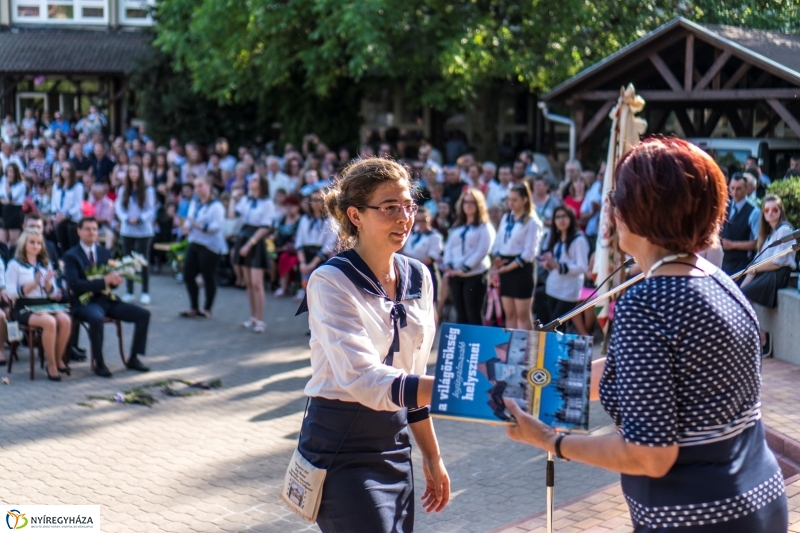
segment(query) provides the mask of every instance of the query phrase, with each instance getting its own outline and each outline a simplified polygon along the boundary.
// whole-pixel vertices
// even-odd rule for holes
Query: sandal
[[[181,317],[188,318],[193,318],[198,316],[198,311],[194,310],[189,310],[187,311],[183,311],[179,313],[180,318]]]
[[[209,319],[213,317],[210,311],[206,310],[198,312],[195,316],[199,318]]]

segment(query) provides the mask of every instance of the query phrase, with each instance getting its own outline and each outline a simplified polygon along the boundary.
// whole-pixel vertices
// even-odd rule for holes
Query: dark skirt
[[[758,273],[750,283],[741,289],[743,294],[752,302],[768,308],[775,308],[777,305],[777,296],[778,290],[787,286],[789,282],[791,271],[790,267],[782,267],[777,270],[773,271]]]
[[[252,225],[244,225],[238,235],[235,247],[234,256],[234,264],[250,268],[255,268],[266,269],[269,264],[268,253],[265,240],[261,239],[252,246],[248,254],[244,257],[239,254],[239,250],[247,243],[260,228]]]
[[[46,298],[20,298],[14,301],[14,306],[12,309],[12,320],[16,321],[21,325],[28,326],[28,320],[32,313],[25,308],[28,306],[47,305],[53,303],[52,301]]]
[[[303,456],[316,467],[327,469],[317,523],[323,533],[363,531],[373,533],[413,532],[414,516],[414,493],[410,443],[405,409],[396,412],[376,411],[356,403],[313,397],[310,401],[307,415],[303,422],[299,449]]]
[[[657,478],[621,475],[622,489],[630,509],[635,533],[783,533],[787,531],[788,513],[784,482],[778,463],[767,446],[762,422],[760,420],[739,435],[722,441],[680,448],[677,461],[665,477]]]
[[[24,219],[24,214],[21,206],[10,204],[3,205],[3,214],[2,212],[4,229],[9,230],[21,230]]]
[[[501,297],[517,299],[528,299],[533,297],[534,287],[534,267],[533,263],[525,263],[524,267],[519,267],[509,272],[500,274],[499,278],[500,282],[500,293]],[[514,261],[517,257],[502,257],[506,265]]]

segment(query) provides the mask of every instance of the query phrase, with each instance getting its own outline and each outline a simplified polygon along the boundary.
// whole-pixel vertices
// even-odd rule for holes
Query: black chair
[[[42,342],[42,328],[35,327],[31,326],[19,325],[20,331],[25,334],[27,343],[29,350],[30,372],[30,379],[34,380],[35,357],[34,348],[38,349],[40,361],[40,368],[44,369],[44,364],[45,360]],[[19,361],[17,352],[20,342],[10,342],[10,351],[7,364],[7,370],[10,375],[12,371],[13,360]]]
[[[124,366],[127,366],[127,361],[124,350],[124,341],[123,336],[122,321],[109,317],[105,317],[103,323],[106,324],[115,324],[118,340],[120,356]],[[75,336],[79,334],[79,327],[82,326],[89,336],[89,325],[85,322],[78,320],[72,313],[71,315],[73,322],[72,335]],[[95,367],[95,361],[94,354],[91,353],[91,342],[90,344],[91,370],[94,371]],[[72,303],[70,297],[70,305],[71,309],[75,309]],[[72,342],[75,338],[70,338],[70,346],[73,346]]]

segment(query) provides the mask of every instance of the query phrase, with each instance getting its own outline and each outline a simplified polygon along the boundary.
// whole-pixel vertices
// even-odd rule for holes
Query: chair
[[[120,320],[109,317],[105,317],[103,323],[105,324],[115,324],[117,333],[120,356],[124,366],[127,366],[127,361],[124,350],[124,346],[122,324]],[[73,321],[72,335],[78,335],[80,325],[84,328],[89,336],[89,324],[79,320],[71,313],[71,317]],[[94,355],[91,351],[91,342],[90,344],[91,370],[94,371],[95,367],[95,360]],[[71,309],[74,309],[71,297],[70,298],[70,305]],[[70,346],[72,346],[72,339],[70,339]]]
[[[25,334],[29,350],[30,370],[30,379],[34,380],[35,357],[34,352],[34,348],[38,349],[40,361],[40,367],[44,369],[44,352],[42,344],[42,328],[35,327],[31,326],[19,325],[20,331]],[[9,343],[10,347],[10,351],[8,359],[7,370],[10,375],[12,372],[12,365],[15,360],[19,361],[17,352],[20,342]]]

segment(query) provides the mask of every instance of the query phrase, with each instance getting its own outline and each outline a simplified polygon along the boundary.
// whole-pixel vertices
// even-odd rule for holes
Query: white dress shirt
[[[97,261],[97,247],[96,243],[90,247],[85,245],[82,240],[79,243],[87,258],[92,259],[93,257],[95,264]]]
[[[495,231],[490,223],[484,223],[477,226],[471,225],[460,226],[450,229],[444,252],[444,265],[456,270],[460,270],[468,276],[484,273],[489,269],[491,262],[489,256],[495,237]]]
[[[402,253],[408,256],[421,261],[432,260],[435,265],[442,256],[443,246],[443,236],[437,230],[430,230],[424,233],[414,230],[408,238],[403,249]]]
[[[588,268],[588,259],[589,249],[588,242],[583,234],[578,233],[569,245],[558,242],[552,252],[554,258],[559,265],[558,269],[551,270],[548,275],[545,286],[547,295],[560,300],[571,302],[576,302],[580,300],[580,293],[584,282],[585,274]]]
[[[279,172],[273,173],[268,172],[266,177],[268,184],[270,197],[274,198],[275,194],[279,189],[283,189],[287,194],[291,194],[294,190],[293,184],[289,178],[289,176],[280,171]]]
[[[51,280],[51,291],[46,291],[44,278],[48,271],[47,267],[38,263],[35,265],[23,264],[15,258],[9,262],[7,273],[6,271],[7,294],[10,298],[15,300],[21,298],[47,298],[56,296],[58,289],[55,279]],[[37,271],[41,273],[41,279],[39,285],[33,291],[23,294],[23,286],[31,283],[35,281],[35,276]]]
[[[10,204],[18,206],[23,206],[27,194],[27,186],[25,182],[21,180],[9,188],[7,185],[7,177],[5,175],[0,181],[0,198],[3,199],[9,200]],[[10,191],[10,197],[9,194],[9,189]]]
[[[139,206],[135,191],[132,191],[127,205],[123,204],[125,188],[123,186],[118,189],[115,205],[115,211],[117,218],[121,221],[120,231],[120,235],[124,237],[133,237],[138,238],[151,237],[155,234],[153,226],[156,215],[156,198],[154,186],[146,186],[144,206]],[[131,224],[130,220],[134,218],[138,219],[136,224]]]
[[[264,228],[268,228],[273,225],[275,217],[275,206],[273,201],[268,198],[262,198],[260,199],[244,196],[236,204],[235,209],[237,217],[241,217],[242,224]]]
[[[514,257],[520,267],[533,262],[538,251],[543,230],[543,225],[535,212],[530,216],[524,216],[515,220],[513,212],[508,212],[502,217],[499,227],[499,233],[496,237],[492,250],[492,256]]]
[[[513,184],[509,184],[504,187],[498,180],[491,180],[488,185],[486,197],[486,203],[487,207],[498,206],[503,206],[503,202],[507,199],[510,190],[513,186]]]
[[[81,182],[77,182],[70,188],[66,189],[62,189],[58,183],[53,184],[51,199],[51,209],[53,213],[62,214],[68,217],[71,221],[76,222],[80,221],[83,217],[82,205],[84,197],[84,187]]]
[[[311,274],[306,293],[309,311],[310,339],[312,376],[305,388],[305,395],[359,403],[374,410],[395,412],[403,408],[392,400],[392,385],[395,379],[405,374],[424,375],[436,331],[434,313],[432,281],[428,269],[422,268],[422,280],[419,299],[401,299],[407,315],[407,326],[399,329],[400,351],[393,354],[392,366],[383,363],[392,345],[394,334],[390,314],[393,304],[386,300],[367,293],[352,282],[344,272],[335,266],[328,264],[320,267]]]
[[[187,219],[184,223],[184,227],[190,229],[187,239],[189,243],[197,243],[218,254],[227,254],[228,248],[222,228],[225,217],[225,210],[223,204],[218,200],[212,199],[206,203],[202,203],[196,197],[190,204]],[[201,227],[197,228],[192,225],[190,220],[197,222]]]
[[[295,239],[295,247],[299,250],[308,246],[321,248],[321,253],[327,256],[332,255],[336,250],[338,227],[330,217],[321,219],[315,219],[304,214],[300,220]]]

